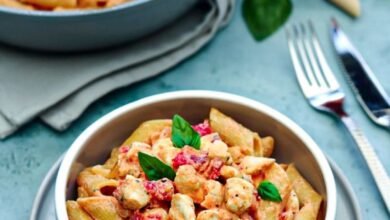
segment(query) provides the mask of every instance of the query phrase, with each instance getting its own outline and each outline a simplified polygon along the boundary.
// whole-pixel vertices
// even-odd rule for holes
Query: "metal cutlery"
[[[313,108],[330,113],[331,113],[339,118],[343,123],[352,136],[365,160],[380,192],[389,213],[390,211],[390,179],[383,165],[379,159],[373,148],[363,133],[350,116],[344,110],[343,106],[344,98],[344,94],[341,90],[339,85],[330,68],[322,51],[317,35],[311,22],[308,23],[308,28],[303,24],[297,25],[293,25],[293,33],[286,29],[287,35],[288,46],[298,82],[304,95]]]
[[[361,55],[353,45],[345,34],[340,28],[336,20],[332,18],[332,25],[331,38],[340,61],[345,70],[348,79],[356,95],[357,99],[362,107],[371,119],[376,123],[387,128],[390,128],[390,99],[371,70],[370,68]]]

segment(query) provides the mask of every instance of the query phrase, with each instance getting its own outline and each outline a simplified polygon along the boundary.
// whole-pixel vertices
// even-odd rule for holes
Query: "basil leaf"
[[[139,163],[144,172],[150,181],[151,180],[157,180],[161,179],[165,177],[173,181],[174,181],[176,175],[173,169],[169,166],[164,163],[157,158],[142,152],[138,152],[138,155]]]
[[[282,200],[282,199],[278,190],[274,184],[269,181],[265,180],[261,182],[258,187],[257,190],[260,196],[263,200],[267,200],[275,202],[281,202]]]
[[[264,39],[276,31],[279,27],[283,25],[288,18],[291,13],[292,9],[292,5],[291,0],[244,0],[242,7],[243,16],[248,28],[256,40],[259,41]]]
[[[176,115],[173,116],[172,131],[171,139],[175,147],[180,148],[181,148],[187,145],[191,146],[196,149],[200,150],[200,136],[198,132],[196,132],[188,122],[180,116],[176,114]]]

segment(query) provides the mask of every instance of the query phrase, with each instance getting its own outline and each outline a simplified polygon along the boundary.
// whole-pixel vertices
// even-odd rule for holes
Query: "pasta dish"
[[[172,119],[150,120],[141,124],[122,145],[113,149],[109,158],[104,164],[88,167],[80,172],[77,179],[77,199],[66,202],[68,216],[70,220],[269,220],[315,220],[319,218],[319,211],[323,199],[301,175],[293,164],[279,164],[271,157],[274,147],[274,138],[269,136],[262,137],[213,107],[207,119],[198,124],[192,125],[179,115],[174,115]]]
[[[0,6],[4,6],[28,10],[34,10],[57,11],[70,10],[81,9],[95,9],[111,7],[127,2],[132,0],[0,0]]]

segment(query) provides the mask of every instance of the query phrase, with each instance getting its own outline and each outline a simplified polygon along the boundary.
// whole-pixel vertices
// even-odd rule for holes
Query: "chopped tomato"
[[[212,130],[208,120],[204,120],[204,122],[202,123],[198,123],[200,124],[194,125],[192,126],[194,130],[198,132],[201,136],[204,136],[212,133]]]
[[[172,197],[174,193],[174,186],[172,181],[166,178],[163,178],[163,179],[155,181],[146,181],[144,182],[144,186],[146,190],[153,199],[156,199],[162,201],[171,201]]]
[[[211,159],[213,160],[209,160],[208,163],[199,168],[198,171],[200,173],[205,177],[209,179],[218,179],[220,175],[220,171],[222,167],[224,164],[222,160],[218,159]]]
[[[172,165],[174,169],[177,169],[179,166],[184,165],[191,165],[196,169],[198,168],[207,161],[207,153],[203,152],[198,152],[189,148],[185,147],[181,152],[176,155],[172,161]]]
[[[128,152],[129,150],[129,146],[124,145],[119,148],[119,152],[123,154],[124,152],[124,154]]]

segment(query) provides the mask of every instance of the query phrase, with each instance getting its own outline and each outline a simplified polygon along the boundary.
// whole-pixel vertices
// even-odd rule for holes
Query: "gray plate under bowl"
[[[62,158],[62,156],[52,167],[47,174],[42,182],[35,199],[33,204],[31,213],[30,220],[51,220],[56,219],[55,210],[54,194],[55,182],[57,174]],[[337,203],[336,220],[360,220],[362,219],[359,206],[355,195],[348,181],[336,164],[330,160],[329,160],[335,179],[336,183],[337,193]]]
[[[104,9],[50,12],[46,11],[33,11],[23,10],[0,6],[0,41],[14,46],[38,50],[57,52],[71,52],[105,48],[131,41],[156,31],[166,25],[172,22],[185,13],[201,0],[135,0],[110,8]]]

